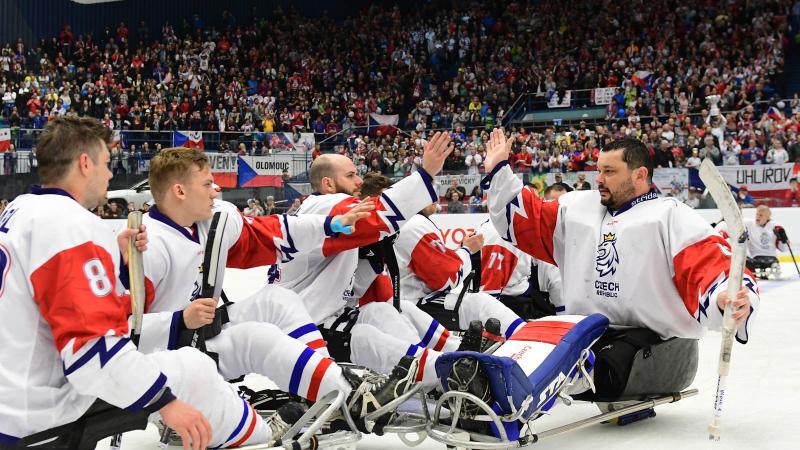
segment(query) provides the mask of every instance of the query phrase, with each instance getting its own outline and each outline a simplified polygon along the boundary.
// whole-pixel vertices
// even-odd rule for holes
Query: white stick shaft
[[[143,260],[142,253],[136,248],[135,241],[136,236],[129,237],[128,246],[128,263],[130,290],[132,309],[132,336],[137,336],[141,334],[142,319],[144,312],[145,298],[144,275]],[[129,214],[128,219],[128,228],[139,229],[142,219],[142,213],[138,211],[134,211]]]

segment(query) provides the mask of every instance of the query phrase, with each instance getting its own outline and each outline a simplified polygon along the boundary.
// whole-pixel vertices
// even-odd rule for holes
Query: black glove
[[[776,237],[778,241],[783,243],[788,244],[788,237],[785,230],[782,226],[775,226],[773,230]]]

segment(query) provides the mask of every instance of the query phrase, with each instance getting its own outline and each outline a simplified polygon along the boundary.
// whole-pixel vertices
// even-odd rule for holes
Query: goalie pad
[[[558,394],[588,371],[583,364],[592,364],[591,346],[605,332],[609,322],[605,316],[598,314],[587,316],[551,316],[529,322],[518,330],[492,354],[484,354],[473,352],[454,352],[441,355],[436,364],[436,370],[445,392],[460,390],[468,392],[478,397],[502,419],[509,439],[518,438],[521,423],[531,419],[552,407]],[[468,419],[483,420],[472,415],[473,411],[467,410]],[[477,361],[473,366],[467,365],[471,361]],[[492,425],[492,430],[496,436],[498,432]]]

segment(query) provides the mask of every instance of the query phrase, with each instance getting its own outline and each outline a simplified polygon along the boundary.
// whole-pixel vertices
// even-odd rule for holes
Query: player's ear
[[[184,199],[186,196],[186,191],[185,187],[181,184],[180,183],[176,183],[172,185],[171,190],[175,197],[180,199]]]

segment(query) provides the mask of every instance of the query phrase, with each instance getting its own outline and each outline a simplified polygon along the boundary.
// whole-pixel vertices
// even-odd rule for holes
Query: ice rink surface
[[[782,280],[760,281],[761,307],[750,342],[746,345],[735,344],[722,421],[722,440],[718,442],[707,441],[707,427],[711,419],[715,389],[720,338],[719,333],[709,332],[700,342],[700,361],[697,375],[692,386],[700,390],[700,395],[656,408],[657,417],[623,427],[602,424],[544,440],[528,448],[551,449],[645,449],[649,450],[738,449],[800,449],[800,341],[800,279],[792,263],[782,263]],[[228,269],[225,280],[225,289],[231,299],[242,298],[259,288],[266,279],[266,268],[246,270]],[[576,403],[569,407],[561,405],[553,410],[553,415],[536,420],[537,432],[598,414],[597,408],[593,404]],[[125,434],[122,446],[124,450],[156,449],[157,431],[151,424],[147,430]],[[358,444],[358,449],[387,450],[405,448],[404,444],[396,437],[390,436],[365,436]],[[446,449],[445,445],[428,438],[416,448],[425,450]],[[108,449],[107,440],[97,449]]]

